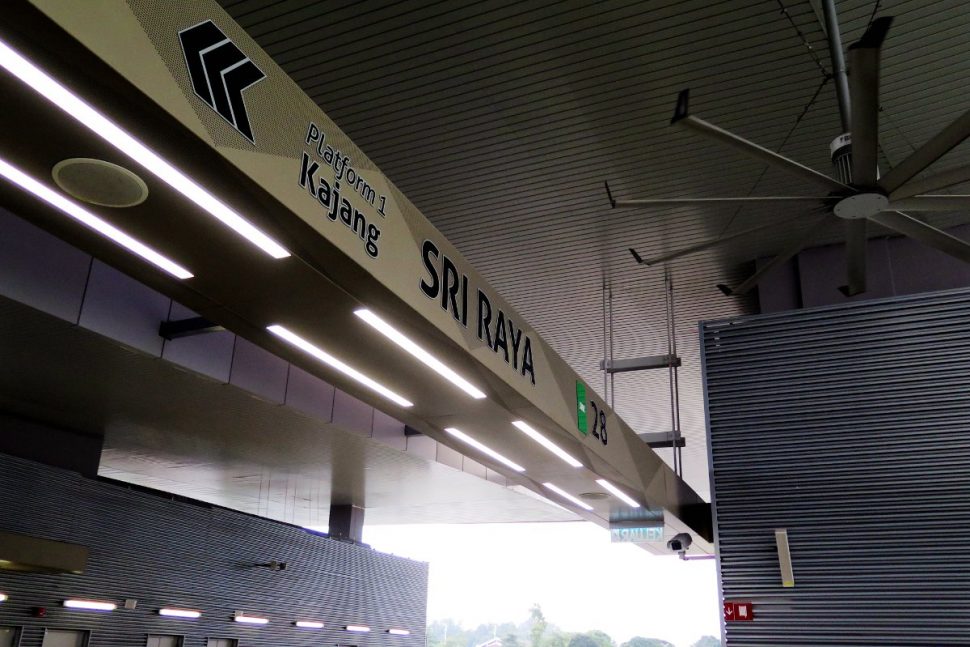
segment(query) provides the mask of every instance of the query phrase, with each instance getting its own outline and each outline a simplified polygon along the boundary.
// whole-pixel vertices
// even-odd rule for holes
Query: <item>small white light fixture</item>
[[[353,368],[301,337],[292,332],[283,326],[275,324],[267,327],[267,330],[287,342],[351,378],[403,407],[412,407],[413,403]]]
[[[299,628],[310,629],[320,629],[324,628],[324,623],[316,621],[296,621],[295,626]]]
[[[371,630],[369,626],[359,625],[345,625],[345,630],[350,632],[365,633]]]
[[[514,426],[568,464],[573,467],[582,467],[582,463],[567,452],[526,423],[520,420],[511,422]]]
[[[4,601],[8,600],[8,595],[3,593],[0,593],[0,602],[4,602]]]
[[[524,472],[525,468],[474,439],[463,432],[453,427],[450,427],[443,430],[468,445],[493,458],[499,462],[518,472]]]
[[[388,634],[394,635],[398,635],[403,636],[410,635],[410,631],[406,629],[395,628],[391,628],[387,630]]]
[[[566,492],[557,486],[549,482],[542,483],[542,485],[551,491],[555,493],[579,507],[588,511],[592,511],[593,508],[576,497]]]
[[[5,69],[68,115],[151,172],[196,205],[274,258],[284,258],[291,255],[287,250],[168,162],[6,44],[0,40],[0,67]]]
[[[167,617],[195,619],[201,617],[201,611],[195,610],[176,608],[163,608],[158,611],[159,615]]]
[[[475,399],[481,399],[486,398],[486,394],[477,388],[439,360],[369,309],[363,308],[354,311],[353,313],[417,359]]]
[[[173,261],[81,207],[0,158],[0,176],[62,212],[66,215],[114,242],[159,268],[180,279],[192,278],[193,274]]]
[[[117,608],[116,604],[108,602],[100,601],[77,599],[68,599],[63,602],[63,606],[67,608],[84,610],[105,611],[113,611]]]
[[[596,483],[613,494],[615,496],[631,507],[636,508],[641,507],[640,504],[607,480],[603,479],[597,479]]]
[[[235,622],[244,624],[261,626],[269,623],[269,619],[264,617],[254,616],[248,615],[243,613],[237,612],[234,617]]]

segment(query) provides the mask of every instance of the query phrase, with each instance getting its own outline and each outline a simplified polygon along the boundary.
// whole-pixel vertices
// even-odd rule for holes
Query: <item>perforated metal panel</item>
[[[962,290],[706,323],[701,328],[711,440],[712,484],[716,508],[722,593],[726,600],[753,601],[755,621],[727,623],[727,646],[754,645],[970,645],[970,556],[965,549],[970,515],[970,290]],[[787,528],[796,587],[782,588],[774,529]]]
[[[42,647],[45,630],[90,630],[92,647],[129,647],[146,644],[149,634],[185,635],[185,647],[201,647],[210,638],[238,639],[243,646],[352,644],[361,647],[421,647],[424,643],[428,565],[311,534],[300,528],[210,506],[177,501],[0,454],[0,526],[2,530],[85,545],[91,550],[84,575],[53,575],[0,572],[0,590],[11,597],[0,606],[0,625],[23,626],[21,647]],[[119,608],[109,614],[63,609],[62,602],[70,597],[115,602]],[[183,620],[160,617],[162,606],[202,610],[199,620]],[[248,627],[232,621],[237,610],[271,619],[265,627]],[[317,620],[327,624],[322,631],[296,629],[296,620]],[[347,634],[346,624],[364,624],[373,628],[370,634]],[[256,565],[274,560],[288,563],[286,570],[276,571]],[[385,631],[392,627],[408,628],[410,636],[391,636]],[[138,601],[136,609],[125,609],[122,603],[130,598]],[[46,617],[34,617],[33,607],[47,608]]]

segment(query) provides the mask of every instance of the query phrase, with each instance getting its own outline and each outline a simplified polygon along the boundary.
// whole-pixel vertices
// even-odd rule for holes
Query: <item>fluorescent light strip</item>
[[[238,614],[234,616],[235,622],[244,624],[259,625],[265,625],[269,623],[269,619],[264,617],[251,616],[243,614]]]
[[[108,602],[74,599],[68,599],[63,602],[63,606],[68,608],[75,609],[105,611],[112,611],[116,609],[118,605]]]
[[[486,394],[474,386],[410,339],[370,310],[362,307],[353,313],[417,359],[474,398],[479,399],[486,398]]]
[[[149,262],[179,279],[193,278],[193,274],[173,261],[81,207],[0,158],[0,175],[24,190],[59,210],[66,215],[118,244]]]
[[[393,635],[399,635],[403,636],[410,635],[410,631],[405,629],[392,628],[387,630],[387,633]]]
[[[3,602],[9,599],[7,594],[0,593],[0,602]]]
[[[525,468],[472,438],[458,429],[449,427],[443,430],[464,443],[465,443],[505,465],[518,472],[524,472]]]
[[[544,482],[543,486],[579,507],[588,511],[592,511],[593,508],[576,497],[574,497],[555,485],[549,482]]]
[[[635,508],[641,507],[639,503],[637,502],[614,485],[604,479],[597,479],[596,483],[613,494],[622,501],[628,505]]]
[[[346,631],[361,633],[365,633],[371,630],[369,626],[357,625],[348,625],[344,627]]]
[[[294,623],[296,627],[308,629],[320,629],[324,628],[324,623],[315,621],[298,621]]]
[[[276,324],[267,327],[267,330],[322,362],[341,372],[403,407],[412,407],[413,403],[368,377],[282,326]]]
[[[83,100],[74,94],[6,44],[0,41],[0,66],[18,78],[67,114],[151,172],[185,197],[275,259],[284,258],[290,255],[288,251],[233,210]]]
[[[578,460],[523,421],[519,420],[511,422],[514,426],[568,464],[573,467],[582,467],[582,463]]]
[[[202,613],[200,611],[194,610],[174,608],[163,608],[158,611],[160,616],[179,618],[188,618],[193,619],[201,617]]]

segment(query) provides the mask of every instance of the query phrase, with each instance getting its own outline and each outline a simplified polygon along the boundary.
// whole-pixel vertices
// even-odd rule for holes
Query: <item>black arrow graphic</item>
[[[255,142],[242,94],[245,90],[264,78],[265,74],[210,20],[178,32],[179,37],[194,93],[250,141]]]

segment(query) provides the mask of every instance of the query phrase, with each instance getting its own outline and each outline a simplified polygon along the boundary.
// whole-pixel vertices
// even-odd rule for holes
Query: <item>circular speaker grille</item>
[[[68,194],[87,203],[110,207],[131,207],[143,203],[148,198],[148,187],[142,179],[130,170],[103,160],[84,158],[70,158],[57,163],[52,170],[52,177],[56,184]]]
[[[594,501],[606,499],[609,495],[603,492],[585,492],[578,495],[581,498]]]

